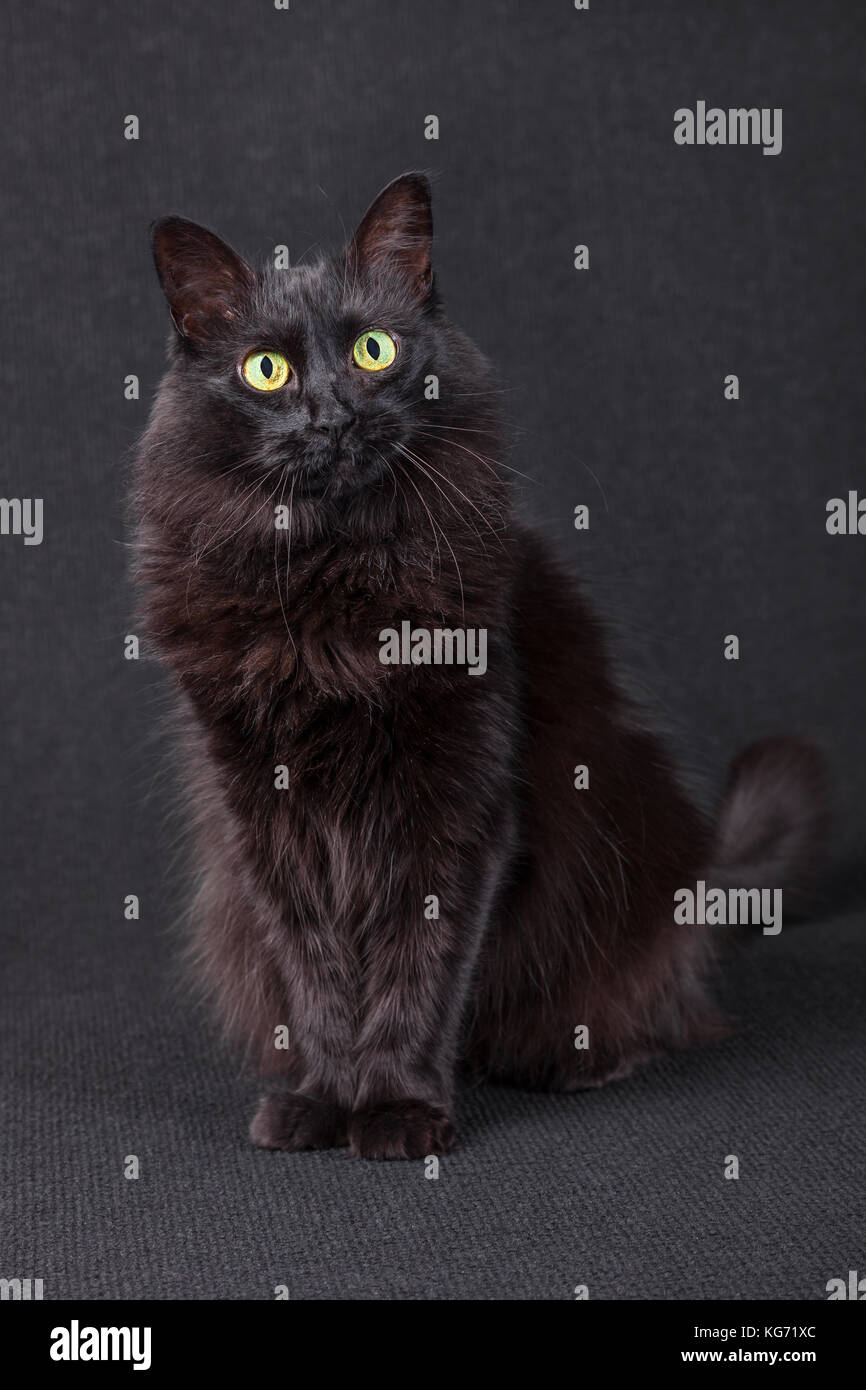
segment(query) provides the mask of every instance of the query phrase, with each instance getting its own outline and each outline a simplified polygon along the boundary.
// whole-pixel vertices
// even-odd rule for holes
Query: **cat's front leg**
[[[491,913],[510,846],[510,831],[503,823],[497,836],[473,857],[449,863],[444,852],[438,864],[412,867],[398,893],[399,904],[377,928],[367,956],[373,964],[366,981],[363,1020],[356,1046],[357,1088],[348,1130],[352,1155],[372,1159],[419,1159],[449,1152],[455,1141],[453,1114],[454,1074],[457,1040],[473,966]]]
[[[250,1127],[250,1139],[261,1148],[289,1151],[342,1147],[348,1143],[348,1123],[355,1087],[352,1047],[355,1022],[351,989],[356,967],[351,955],[330,929],[292,922],[280,932],[278,944],[281,983],[288,1006],[286,1015],[272,1020],[275,1038],[284,1033],[290,1038],[295,1058],[293,1089],[271,1092],[262,1098]]]

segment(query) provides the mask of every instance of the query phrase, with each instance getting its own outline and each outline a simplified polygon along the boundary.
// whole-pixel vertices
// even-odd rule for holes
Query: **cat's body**
[[[258,277],[212,235],[174,218],[157,226],[154,249],[179,334],[137,464],[138,569],[148,631],[183,692],[201,882],[193,951],[229,1031],[246,1045],[257,1067],[286,1083],[263,1100],[251,1133],[266,1148],[324,1147],[348,1142],[363,1157],[419,1157],[450,1148],[455,1069],[535,1088],[571,1089],[600,1083],[667,1047],[716,1037],[723,1027],[703,993],[709,931],[674,923],[673,892],[696,882],[714,857],[734,873],[758,841],[775,871],[813,851],[818,819],[806,800],[820,773],[810,751],[780,742],[756,747],[730,792],[717,842],[678,786],[667,756],[614,688],[599,626],[537,538],[512,519],[488,365],[443,317],[429,267],[430,217],[426,181],[409,175],[389,186],[366,215],[344,258]],[[483,676],[458,665],[383,664],[381,634],[408,621],[413,629],[485,630],[488,656]],[[254,392],[237,369],[258,348],[292,364],[281,390]],[[376,329],[398,346],[388,370],[361,371],[352,357],[352,340]],[[575,787],[576,766],[588,767],[589,786]]]

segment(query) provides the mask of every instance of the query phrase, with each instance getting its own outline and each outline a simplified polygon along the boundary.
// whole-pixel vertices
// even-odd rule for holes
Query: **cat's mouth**
[[[335,496],[360,489],[381,477],[385,468],[383,459],[373,451],[358,452],[339,448],[325,456],[320,455],[303,459],[296,467],[297,488],[305,495],[312,497],[328,495]]]

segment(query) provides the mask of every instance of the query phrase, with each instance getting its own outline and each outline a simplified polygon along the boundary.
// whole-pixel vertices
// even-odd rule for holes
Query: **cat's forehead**
[[[266,312],[273,312],[293,318],[308,317],[318,319],[352,309],[362,297],[345,269],[330,261],[324,260],[280,269],[268,266],[261,275],[259,285],[259,305]]]
[[[407,305],[399,285],[386,275],[372,284],[355,276],[344,259],[323,259],[310,263],[278,269],[272,266],[266,267],[259,277],[256,307],[258,314],[265,323],[277,326],[284,324],[299,330],[320,333],[343,324],[378,316],[383,312],[404,316]]]

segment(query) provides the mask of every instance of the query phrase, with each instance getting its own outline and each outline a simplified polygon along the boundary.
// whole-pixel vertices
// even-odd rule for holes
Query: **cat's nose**
[[[312,416],[311,421],[314,430],[318,433],[327,435],[332,443],[338,443],[346,433],[356,423],[356,416],[347,408],[338,403],[317,410]]]

